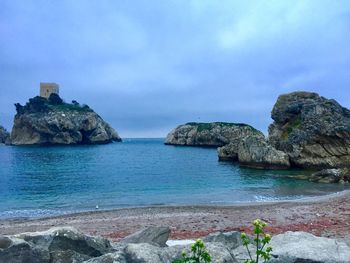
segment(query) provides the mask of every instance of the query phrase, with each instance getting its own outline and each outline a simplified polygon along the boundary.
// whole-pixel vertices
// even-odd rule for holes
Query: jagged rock
[[[150,227],[146,228],[124,238],[121,242],[126,243],[146,243],[154,245],[157,245],[161,247],[167,247],[166,243],[169,237],[170,233],[171,232],[169,227],[162,226],[160,227]]]
[[[315,168],[319,169],[344,167],[350,165],[350,111],[340,105],[334,100],[330,100],[320,96],[316,93],[302,92],[294,92],[289,94],[281,95],[278,99],[272,111],[272,118],[275,122],[269,126],[269,142],[277,149],[283,151],[289,155],[292,165],[304,168]]]
[[[206,243],[208,242],[212,243],[213,242],[222,244],[229,249],[234,249],[242,245],[241,237],[241,233],[237,231],[232,231],[234,232],[219,232],[210,234],[202,240]]]
[[[98,257],[104,254],[109,253],[114,251],[109,241],[102,238],[85,235],[71,227],[62,227],[58,228],[53,228],[46,231],[40,232],[24,233],[12,236],[2,237],[0,239],[1,248],[0,249],[0,262],[48,262],[52,263],[69,262],[82,262],[92,257]]]
[[[29,102],[24,106],[16,104],[17,113],[15,117],[13,128],[11,134],[11,144],[16,145],[45,144],[98,144],[121,140],[116,131],[97,114],[87,106],[81,106],[78,104],[54,103],[50,100],[40,97],[36,97],[29,100]]]
[[[0,125],[0,144],[3,143],[9,143],[10,134],[9,133],[5,128]]]
[[[24,239],[19,239],[14,237],[10,237],[11,242],[2,248],[0,248],[0,263],[5,263],[9,262],[14,263],[22,263],[26,262],[37,263],[50,263],[50,255],[48,250],[43,250],[39,248],[33,247],[30,243],[23,240]]]
[[[218,147],[217,152],[218,150],[218,156],[220,161],[237,161],[238,159],[238,151],[240,140],[241,139],[237,139],[237,140],[221,147]]]
[[[277,150],[273,147],[267,143],[265,139],[261,139],[260,137],[251,136],[242,140],[239,145],[238,153],[238,157],[240,165],[250,167],[264,169],[286,169],[290,167],[290,164],[288,155],[281,151]]]
[[[289,263],[306,262],[329,263],[350,263],[350,248],[343,242],[332,239],[321,237],[317,237],[311,234],[303,232],[287,232],[273,237],[270,244],[273,248],[272,254],[273,258],[268,262],[275,263]]]
[[[170,132],[166,137],[165,144],[170,145],[196,146],[215,147],[219,147],[238,140],[247,136],[255,134],[259,134],[263,135],[261,132],[248,125],[244,124],[227,123],[223,122],[205,123],[197,123],[193,122],[178,126],[178,127]]]

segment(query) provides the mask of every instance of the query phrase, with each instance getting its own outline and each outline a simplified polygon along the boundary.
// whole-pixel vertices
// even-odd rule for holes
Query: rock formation
[[[286,169],[290,167],[290,164],[288,155],[281,151],[277,150],[266,142],[266,141],[256,137],[251,136],[241,140],[238,149],[238,158],[240,165],[254,168],[265,169]]]
[[[38,97],[33,98],[24,106],[15,103],[17,113],[14,120],[13,128],[11,134],[11,144],[16,145],[47,144],[97,144],[108,143],[114,141],[121,141],[116,131],[97,114],[86,105],[79,105],[75,100],[72,104],[64,103],[60,97],[56,94],[51,94],[49,99]]]
[[[252,134],[259,134],[263,135],[261,132],[248,125],[244,124],[228,123],[223,122],[205,123],[197,123],[193,122],[179,126],[170,132],[166,137],[165,144],[170,145],[196,146],[213,147],[218,147],[223,146],[231,142],[236,142],[241,138],[245,137]]]
[[[340,105],[334,100],[324,98],[315,93],[303,92],[294,92],[289,94],[281,95],[278,99],[272,111],[272,118],[275,122],[269,126],[269,143],[277,149],[288,154],[292,165],[297,167],[322,169],[327,168],[338,168],[346,166],[350,166],[350,111]]]
[[[182,251],[190,252],[190,245],[179,245],[167,247],[163,247],[158,244],[154,243],[153,237],[162,237],[160,241],[163,244],[164,231],[169,228],[152,228],[146,229],[133,236],[137,238],[137,243],[129,243],[123,242],[113,243],[103,238],[85,235],[72,227],[60,227],[41,232],[26,233],[10,236],[0,236],[0,262],[20,263],[24,262],[39,263],[60,263],[64,262],[87,263],[109,263],[113,262],[124,263],[162,263],[171,262],[176,259],[180,259]],[[350,248],[343,242],[322,237],[317,237],[311,234],[303,232],[288,232],[273,237],[270,244],[273,248],[269,262],[276,263],[312,262],[325,263],[348,263],[350,258]],[[205,238],[205,245],[215,263],[235,263],[242,262],[249,257],[246,248],[242,245],[239,232],[220,233],[212,234]],[[254,257],[255,247],[250,247]]]
[[[3,143],[9,143],[10,134],[9,133],[5,128],[0,125],[0,144]]]

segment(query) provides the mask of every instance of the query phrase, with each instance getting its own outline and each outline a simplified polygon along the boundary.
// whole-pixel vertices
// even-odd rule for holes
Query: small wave
[[[25,209],[23,210],[11,210],[0,212],[0,218],[3,219],[14,219],[29,218],[31,219],[44,217],[55,216],[71,213],[72,213],[72,211],[68,212],[69,211],[62,211],[46,209]]]

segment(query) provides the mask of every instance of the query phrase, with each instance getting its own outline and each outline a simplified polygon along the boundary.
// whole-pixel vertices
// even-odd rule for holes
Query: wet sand
[[[88,234],[104,236],[112,240],[117,240],[144,227],[164,225],[172,227],[171,239],[189,239],[202,237],[212,232],[237,230],[249,232],[251,223],[254,219],[259,218],[265,221],[269,224],[267,232],[275,234],[287,231],[306,231],[316,235],[343,239],[350,244],[350,190],[339,193],[325,196],[294,201],[263,203],[251,203],[227,206],[166,206],[118,209],[107,211],[96,211],[39,219],[22,219],[0,220],[0,234],[14,234],[24,232],[45,230],[55,226],[73,226]]]

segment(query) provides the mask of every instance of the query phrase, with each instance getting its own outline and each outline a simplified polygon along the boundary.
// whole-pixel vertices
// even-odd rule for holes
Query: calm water
[[[0,218],[27,217],[38,217],[79,211],[94,210],[97,204],[101,210],[120,207],[171,204],[230,204],[240,202],[293,199],[308,196],[320,195],[343,190],[345,186],[312,183],[305,181],[285,178],[286,175],[300,174],[302,171],[265,171],[240,168],[237,164],[218,162],[215,149],[167,146],[163,145],[163,139],[125,139],[123,143],[95,146],[41,147],[12,147],[0,146]]]

